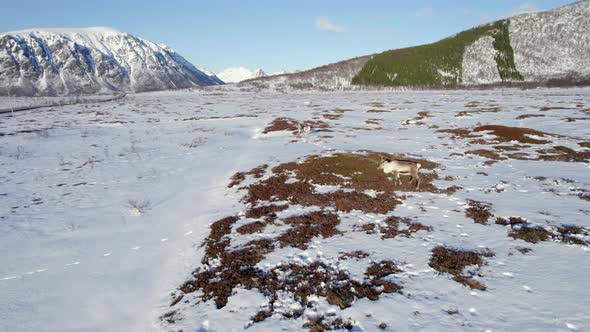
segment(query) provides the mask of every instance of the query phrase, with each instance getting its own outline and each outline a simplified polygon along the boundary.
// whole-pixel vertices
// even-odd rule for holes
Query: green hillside
[[[374,56],[364,66],[352,80],[352,84],[361,85],[410,86],[428,86],[457,85],[462,83],[462,62],[465,48],[480,38],[487,35],[491,36],[495,39],[494,48],[499,51],[495,59],[498,67],[499,74],[503,81],[522,81],[523,77],[515,68],[513,50],[510,44],[508,28],[509,20],[501,20],[496,22],[474,28],[434,43],[419,46],[387,51]]]

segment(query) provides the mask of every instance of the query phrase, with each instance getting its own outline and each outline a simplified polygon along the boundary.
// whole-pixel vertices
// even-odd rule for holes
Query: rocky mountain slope
[[[40,95],[66,95],[123,92],[135,92],[223,84],[217,77],[202,72],[173,50],[165,45],[159,45],[142,38],[110,28],[97,27],[77,29],[33,29],[0,34],[0,94],[29,96]]]
[[[590,0],[583,0],[564,7],[538,13],[525,14],[479,26],[431,44],[387,51],[379,54],[349,60],[295,74],[259,79],[247,82],[259,87],[292,88],[338,89],[362,88],[366,86],[424,87],[457,86],[523,82],[543,84],[553,82],[564,84],[574,84],[590,81]]]

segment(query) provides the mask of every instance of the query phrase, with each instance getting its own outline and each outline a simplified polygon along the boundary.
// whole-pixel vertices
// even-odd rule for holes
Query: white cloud
[[[530,2],[527,2],[522,4],[517,7],[513,8],[504,15],[505,17],[509,17],[522,14],[534,12],[539,11],[538,7],[534,4]]]
[[[419,17],[425,18],[428,17],[432,17],[434,14],[434,9],[431,7],[425,7],[420,9],[416,12],[416,16]]]
[[[344,31],[344,27],[334,24],[330,19],[324,18],[317,18],[314,23],[314,26],[319,30],[323,31],[339,33]]]

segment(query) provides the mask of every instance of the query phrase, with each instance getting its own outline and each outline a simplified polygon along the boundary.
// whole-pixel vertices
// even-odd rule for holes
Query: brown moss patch
[[[322,117],[328,120],[337,120],[341,118],[342,116],[342,114],[322,114]]]
[[[245,234],[252,234],[260,232],[266,227],[266,223],[258,221],[243,225],[237,228],[236,231],[240,234],[244,235]]]
[[[300,127],[303,128],[306,126],[310,126],[314,131],[326,132],[330,132],[330,126],[326,123],[322,121],[307,120],[302,122],[300,122],[294,119],[286,117],[280,117],[274,119],[262,132],[263,134],[267,134],[271,132],[282,131],[289,131],[293,133],[297,133]]]
[[[477,155],[486,158],[494,160],[506,160],[507,158],[502,156],[494,151],[482,149],[477,149],[479,150],[473,150],[464,152],[467,154]]]
[[[352,321],[350,319],[345,321],[341,318],[332,319],[323,315],[311,318],[310,320],[305,323],[302,327],[309,330],[311,332],[320,332],[338,330],[352,330],[354,326]]]
[[[518,145],[502,145],[494,146],[494,149],[501,151],[518,151],[521,149],[531,147],[528,145],[520,145],[516,144]]]
[[[365,258],[369,256],[369,254],[361,250],[358,250],[350,252],[342,253],[339,257],[340,260],[357,259],[361,259]]]
[[[532,135],[540,137],[557,137],[557,135],[547,133],[527,128],[512,127],[499,125],[486,125],[484,126],[479,126],[473,129],[474,132],[489,132],[493,135],[496,136],[496,140],[500,142],[506,142],[517,141],[521,143],[528,144],[545,144],[551,141],[537,139],[527,136]]]
[[[444,129],[438,130],[435,132],[440,133],[444,133],[451,134],[453,139],[461,138],[465,139],[468,138],[472,138],[481,137],[481,135],[476,135],[472,134],[471,130],[467,129],[460,128],[456,128],[454,129]]]
[[[265,165],[258,166],[247,172],[237,172],[231,177],[230,182],[227,188],[231,188],[242,183],[246,178],[246,176],[252,176],[255,178],[259,178],[263,177],[268,166],[267,164],[263,164]]]
[[[373,125],[379,125],[381,123],[382,119],[369,119],[365,121],[366,124]]]
[[[529,118],[544,117],[546,116],[542,114],[523,114],[525,115],[521,115],[515,118],[518,120],[521,120]]]
[[[323,185],[335,185],[360,191],[373,190],[385,192],[404,191],[425,191],[436,192],[440,190],[432,185],[432,181],[439,178],[436,174],[420,174],[422,184],[419,190],[407,182],[400,186],[394,184],[391,177],[378,168],[381,158],[404,160],[420,163],[423,170],[434,170],[438,165],[427,160],[407,157],[405,156],[382,153],[366,152],[365,154],[355,153],[340,153],[328,156],[310,156],[300,163],[286,163],[273,168],[274,174],[287,174],[294,173],[297,180]]]
[[[348,109],[336,108],[337,109],[333,109],[332,112],[336,113],[341,114],[348,112],[353,112],[353,110],[352,109]]]
[[[527,253],[532,251],[532,249],[531,248],[523,247],[518,247],[517,250],[522,254],[527,254]]]
[[[492,209],[491,208],[491,204],[483,202],[472,200],[467,200],[468,206],[465,210],[465,216],[469,218],[474,220],[475,223],[482,224],[484,225],[488,224],[489,218],[493,217]]]
[[[421,231],[431,232],[433,227],[417,223],[413,223],[410,218],[403,218],[395,216],[390,216],[383,221],[383,223],[375,224],[377,223],[370,223],[358,226],[354,226],[356,230],[364,232],[368,234],[375,234],[380,233],[382,239],[388,239],[400,236],[406,237],[410,237],[415,233]]]
[[[521,225],[528,224],[528,220],[518,217],[509,217],[507,220],[506,218],[498,217],[495,222],[497,224],[507,226]]]
[[[258,219],[264,217],[273,220],[276,218],[276,213],[286,210],[290,206],[285,204],[283,205],[267,205],[251,208],[246,211],[246,218]]]
[[[299,128],[299,122],[296,120],[290,118],[282,117],[281,118],[277,118],[272,121],[263,131],[264,135],[271,132],[282,131],[291,131],[293,132],[298,130]]]
[[[580,226],[572,225],[560,225],[556,230],[558,237],[561,242],[572,244],[582,245],[586,246],[590,245],[590,243],[582,238],[578,237],[579,235],[587,237],[590,232],[589,230]]]
[[[453,275],[453,280],[458,282],[473,289],[485,290],[486,288],[484,284],[474,279],[475,273],[471,272],[464,274],[463,272],[467,266],[482,266],[484,263],[483,257],[494,257],[493,253],[489,251],[482,252],[462,250],[440,246],[433,248],[429,265],[437,271],[443,273],[447,273]]]
[[[306,206],[332,207],[339,211],[343,211],[348,212],[354,210],[358,210],[370,213],[379,213],[384,214],[394,209],[398,203],[402,203],[392,194],[379,194],[374,197],[355,191],[349,192],[341,190],[323,194],[316,193],[314,187],[310,184],[306,182],[287,182],[289,178],[286,174],[274,176],[249,186],[248,193],[244,199],[245,202],[250,203],[253,208],[261,201],[287,201],[291,204],[296,204]]]
[[[534,227],[528,227],[525,226],[517,228],[511,230],[508,235],[509,236],[515,239],[520,239],[530,243],[537,243],[541,241],[545,241],[551,238],[552,233],[547,230],[543,228],[538,226]]]
[[[342,233],[335,228],[340,222],[339,218],[334,214],[320,211],[306,214],[301,216],[297,216],[283,219],[284,223],[292,226],[292,227],[279,236],[277,239],[281,246],[282,247],[295,247],[301,249],[307,249],[307,244],[315,237],[320,236],[326,238]]]
[[[551,161],[572,162],[588,162],[590,159],[590,151],[581,151],[579,152],[564,146],[555,146],[550,149],[537,150],[539,160]]]

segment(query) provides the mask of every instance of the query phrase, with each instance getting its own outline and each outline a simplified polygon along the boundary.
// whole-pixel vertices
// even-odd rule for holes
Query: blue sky
[[[554,8],[573,2],[573,0],[457,0],[453,1],[431,0],[398,1],[390,0],[304,0],[292,1],[266,0],[250,1],[228,0],[206,1],[172,0],[165,1],[131,0],[32,0],[26,1],[0,0],[0,31],[10,31],[38,27],[65,27],[110,26],[161,43],[169,45],[194,64],[218,72],[227,67],[244,66],[251,69],[262,68],[267,71],[303,69],[384,50],[432,42],[473,26],[518,12]]]

